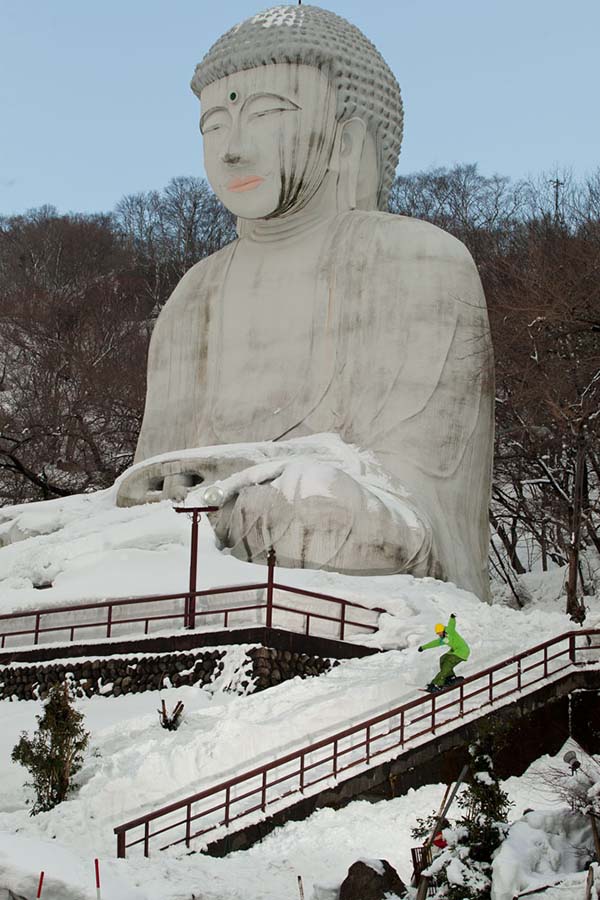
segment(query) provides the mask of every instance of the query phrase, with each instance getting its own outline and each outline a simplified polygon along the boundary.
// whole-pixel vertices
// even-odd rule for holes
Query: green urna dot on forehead
[[[336,90],[336,118],[341,121],[356,116],[363,119],[376,144],[379,170],[378,207],[387,210],[387,200],[398,162],[403,130],[403,109],[399,85],[393,73],[373,43],[355,26],[343,18],[322,8],[303,4],[299,6],[277,6],[266,10],[236,25],[216,41],[196,68],[191,87],[198,97],[207,85],[237,72],[276,63],[303,64],[319,68],[330,78]],[[229,94],[230,103],[236,102]]]

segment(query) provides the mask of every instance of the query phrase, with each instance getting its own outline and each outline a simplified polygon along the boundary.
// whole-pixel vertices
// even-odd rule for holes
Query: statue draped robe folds
[[[364,491],[348,499],[348,516],[356,531],[356,564],[343,567],[346,572],[405,572],[450,580],[487,598],[488,507],[493,427],[493,366],[485,301],[473,261],[461,243],[428,223],[387,214],[354,210],[332,217],[323,233],[302,300],[309,324],[305,340],[296,340],[286,321],[286,310],[261,320],[252,334],[236,328],[235,306],[228,286],[239,255],[251,249],[244,237],[193,267],[183,278],[159,316],[151,341],[146,408],[135,463],[172,451],[242,442],[278,441],[330,432],[369,454],[381,468],[387,487],[374,493],[375,506],[365,501]],[[370,569],[361,557],[365,546],[379,545],[385,558]],[[396,533],[403,503],[406,510],[405,531]],[[295,565],[323,565],[323,561],[299,558]],[[340,471],[342,492],[349,483]]]

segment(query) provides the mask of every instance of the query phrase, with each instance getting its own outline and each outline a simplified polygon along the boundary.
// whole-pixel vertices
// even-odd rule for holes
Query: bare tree
[[[138,280],[127,253],[107,217],[56,216],[50,209],[3,221],[0,230],[0,351],[0,491],[11,501],[63,495],[109,484],[130,460],[141,418],[145,378],[145,359],[148,335],[145,323],[151,310],[140,295]]]
[[[115,225],[125,238],[133,253],[146,290],[157,313],[179,280],[192,265],[221,248],[235,237],[235,218],[225,209],[213,193],[205,180],[191,177],[179,177],[171,180],[162,193],[155,191],[125,196],[115,209]]]

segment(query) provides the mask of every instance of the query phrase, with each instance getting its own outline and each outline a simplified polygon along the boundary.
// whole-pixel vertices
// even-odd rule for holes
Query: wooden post
[[[592,890],[594,882],[594,870],[591,865],[588,870],[586,881],[585,892],[585,900],[591,900],[592,896]]]
[[[465,765],[461,771],[457,781],[449,797],[450,785],[448,785],[432,831],[423,848],[425,850],[430,848],[443,820],[446,816],[455,798],[459,788],[467,774],[469,765]],[[428,891],[429,883],[429,877],[421,874],[416,895],[416,900],[425,900]]]

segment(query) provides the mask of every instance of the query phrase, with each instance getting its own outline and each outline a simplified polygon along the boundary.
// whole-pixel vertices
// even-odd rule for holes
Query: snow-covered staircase
[[[438,738],[439,736],[525,695],[541,691],[571,674],[600,665],[600,630],[589,629],[565,633],[472,675],[454,687],[436,695],[425,694],[284,755],[119,826],[115,828],[118,857],[125,857],[129,849],[136,848],[148,856],[151,849],[158,850],[173,846],[201,849],[290,809],[303,800]]]

